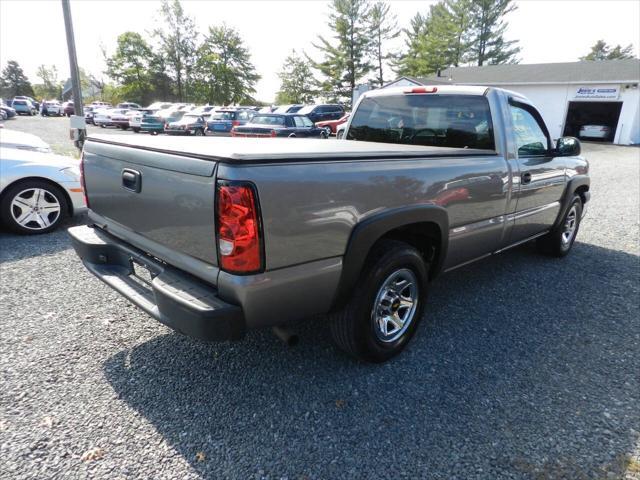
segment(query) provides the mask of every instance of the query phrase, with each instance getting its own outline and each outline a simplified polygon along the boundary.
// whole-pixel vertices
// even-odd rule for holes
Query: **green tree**
[[[164,27],[156,29],[154,33],[160,42],[160,47],[165,61],[166,71],[177,85],[177,95],[179,100],[184,102],[188,97],[188,90],[195,61],[196,44],[198,35],[193,19],[186,14],[179,0],[163,0],[160,11]]]
[[[45,66],[47,65],[39,65],[37,72],[37,76],[41,79],[42,83],[33,86],[36,97],[44,99],[61,99],[62,85],[58,77],[58,72],[55,65]]]
[[[281,85],[276,97],[276,104],[300,104],[313,103],[316,92],[316,83],[313,77],[311,64],[307,59],[300,57],[294,49],[290,55],[286,58],[282,68],[278,75],[281,81]]]
[[[448,17],[449,26],[451,33],[452,42],[450,46],[450,54],[451,66],[457,67],[465,61],[470,47],[470,33],[469,31],[472,18],[470,13],[472,0],[446,0],[444,2]]]
[[[459,35],[453,25],[452,16],[443,1],[430,6],[429,11],[425,16],[419,13],[412,18],[409,29],[405,30],[407,52],[401,56],[396,65],[397,72],[402,75],[418,77],[431,75],[442,69],[446,68],[455,63],[459,48],[456,42]]]
[[[198,83],[195,94],[197,99],[218,105],[239,104],[250,102],[255,91],[255,84],[260,78],[251,62],[250,55],[239,34],[235,29],[222,25],[209,27],[209,31],[197,53],[197,62],[195,66],[195,73]]]
[[[393,68],[399,75],[408,76],[419,76],[428,74],[424,58],[424,44],[428,26],[427,17],[418,12],[411,18],[409,28],[404,28],[402,31],[405,37],[405,52],[397,56],[393,62]]]
[[[508,14],[514,11],[518,7],[509,0],[471,0],[469,13],[471,17],[469,27],[469,49],[467,60],[480,66],[487,64],[517,63],[517,55],[521,48],[516,46],[517,40],[505,41],[504,34],[508,25],[504,18]]]
[[[591,51],[586,56],[580,57],[580,60],[596,61],[634,58],[633,51],[633,47],[632,43],[624,47],[617,45],[614,47],[610,46],[603,40],[599,40],[591,47]]]
[[[126,32],[118,36],[116,50],[114,54],[107,59],[107,75],[119,84],[122,95],[132,101],[145,104],[150,103],[153,93],[153,88],[150,75],[150,65],[153,55],[151,48],[138,32]]]
[[[0,78],[0,90],[2,97],[8,97],[12,98],[16,96],[34,96],[34,92],[31,84],[21,68],[17,62],[13,60],[9,60],[6,66],[2,71]]]
[[[319,35],[319,44],[313,44],[325,57],[319,62],[312,62],[313,67],[319,71],[324,78],[321,84],[323,90],[332,100],[340,100],[350,103],[353,91],[357,83],[371,71],[372,66],[369,60],[370,40],[368,29],[368,18],[370,10],[370,3],[366,0],[333,0],[330,8],[329,25],[334,33],[332,42]]]
[[[371,37],[371,41],[370,45],[373,62],[375,66],[375,82],[381,87],[384,83],[384,65],[389,59],[393,58],[391,54],[385,52],[384,46],[387,41],[398,37],[401,33],[397,26],[397,20],[394,14],[390,13],[390,5],[382,1],[377,1],[371,8],[369,16],[369,29]]]

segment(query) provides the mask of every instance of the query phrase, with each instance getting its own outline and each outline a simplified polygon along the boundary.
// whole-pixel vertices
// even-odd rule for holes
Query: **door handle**
[[[526,172],[521,175],[521,183],[524,184],[528,184],[531,182],[532,178],[532,176],[530,172]]]
[[[140,193],[141,189],[141,176],[140,172],[130,169],[123,169],[122,174],[122,184],[123,188],[132,191],[136,193]]]

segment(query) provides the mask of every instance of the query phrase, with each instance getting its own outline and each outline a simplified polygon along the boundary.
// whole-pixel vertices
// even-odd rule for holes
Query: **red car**
[[[336,120],[330,120],[322,121],[315,123],[316,127],[323,128],[326,130],[328,135],[336,134],[336,130],[338,126],[344,123],[348,120],[350,114],[348,113]]]

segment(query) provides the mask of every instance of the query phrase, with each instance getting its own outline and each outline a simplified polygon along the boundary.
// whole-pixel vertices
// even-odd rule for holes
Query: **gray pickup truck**
[[[573,245],[589,196],[588,162],[580,156],[579,141],[567,136],[553,144],[542,118],[528,100],[515,93],[494,88],[439,86],[383,89],[367,93],[359,101],[347,125],[344,140],[131,137],[89,136],[82,157],[83,184],[89,208],[90,225],[68,229],[76,252],[93,274],[156,319],[183,334],[207,340],[240,339],[249,328],[272,327],[286,332],[292,321],[325,314],[337,346],[353,356],[370,362],[383,362],[403,350],[423,316],[429,283],[442,273],[534,239],[542,251],[558,256],[565,256]]]

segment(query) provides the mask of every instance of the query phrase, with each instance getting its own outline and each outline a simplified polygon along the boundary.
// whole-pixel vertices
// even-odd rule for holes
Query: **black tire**
[[[25,180],[12,185],[4,192],[0,205],[0,218],[5,226],[16,233],[25,235],[42,234],[47,233],[57,228],[69,215],[69,204],[66,196],[63,190],[55,184],[40,180]],[[49,195],[53,197],[59,204],[59,213],[55,218],[52,213],[46,219],[52,221],[48,227],[40,228],[36,227],[36,222],[29,222],[26,227],[17,222],[12,212],[17,216],[20,212],[19,207],[12,206],[13,200],[24,191],[31,189],[39,189],[46,192],[46,199],[50,199]]]
[[[196,129],[194,133],[195,136],[204,136],[204,131],[201,129]]]
[[[328,135],[326,131],[322,131],[320,135],[320,138],[323,139],[328,139]]]
[[[583,210],[583,205],[581,197],[575,194],[562,219],[554,229],[544,236],[537,239],[536,243],[539,251],[557,257],[564,257],[569,253],[574,243],[578,233]],[[571,228],[571,222],[573,222],[573,228],[570,236],[568,232]]]
[[[106,128],[105,124],[100,124],[101,129],[102,128]]]
[[[158,131],[154,130],[152,130],[151,129],[150,134],[154,136],[158,135]]]
[[[135,133],[139,133],[140,132],[140,128],[136,127],[132,127],[132,131]]]
[[[377,363],[386,361],[398,354],[404,349],[414,334],[423,314],[428,285],[428,266],[417,249],[403,242],[392,240],[381,240],[371,251],[356,286],[348,303],[340,310],[330,314],[329,318],[332,337],[336,345],[346,353],[360,360]],[[413,314],[406,322],[407,326],[404,331],[400,330],[398,339],[392,337],[385,341],[381,340],[379,331],[373,316],[374,307],[378,304],[378,297],[385,283],[397,273],[411,271],[417,283],[416,304]]]
[[[128,130],[129,127],[124,125],[123,124],[120,128],[124,131]]]

